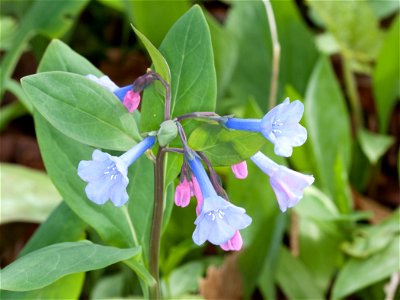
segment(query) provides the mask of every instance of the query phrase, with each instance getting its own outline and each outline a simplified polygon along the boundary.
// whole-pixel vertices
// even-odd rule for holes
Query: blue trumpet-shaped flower
[[[155,143],[155,137],[150,136],[147,137],[124,154],[118,157],[113,156],[96,149],[92,155],[92,160],[88,161],[81,161],[78,166],[78,174],[82,180],[88,182],[85,191],[88,198],[95,203],[100,205],[105,203],[109,198],[115,206],[119,207],[126,203],[129,197],[126,190],[129,180],[127,176],[128,168],[133,162]]]
[[[310,175],[305,175],[283,166],[277,164],[262,153],[259,152],[251,157],[251,160],[266,174],[270,177],[270,183],[277,198],[278,203],[281,210],[283,212],[297,204],[303,196],[304,190],[314,182],[314,177]]]
[[[287,157],[292,156],[292,147],[301,146],[307,140],[307,132],[305,128],[298,123],[302,117],[304,110],[304,106],[300,101],[296,100],[290,103],[288,97],[284,102],[276,106],[263,117],[263,119],[246,119],[228,118],[224,125],[227,127],[233,129],[261,132],[266,138],[274,144],[274,151],[276,155]]]
[[[237,230],[243,229],[250,225],[252,219],[246,214],[245,209],[236,206],[217,195],[217,194],[201,163],[197,157],[187,159],[190,167],[199,184],[203,197],[200,213],[195,221],[196,227],[192,237],[196,244],[201,245],[207,240],[213,244],[218,245],[224,244],[234,236]]]

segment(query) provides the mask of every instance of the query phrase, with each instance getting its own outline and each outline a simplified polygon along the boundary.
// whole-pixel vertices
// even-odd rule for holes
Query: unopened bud
[[[159,145],[163,147],[170,143],[177,135],[178,133],[178,129],[176,123],[172,120],[167,120],[162,123],[158,132],[157,136],[159,144]]]

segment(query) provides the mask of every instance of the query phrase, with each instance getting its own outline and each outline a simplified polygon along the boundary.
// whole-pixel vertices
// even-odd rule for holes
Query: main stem
[[[163,213],[164,189],[164,163],[165,153],[161,147],[158,151],[154,168],[155,169],[154,176],[155,180],[154,199],[154,205],[152,222],[150,240],[150,273],[155,279],[157,283],[149,288],[149,293],[150,299],[160,299],[160,290],[159,267],[159,258],[160,246],[161,232]]]
[[[343,57],[342,63],[344,75],[345,82],[345,86],[354,117],[354,123],[356,131],[357,130],[363,127],[363,119],[361,105],[359,96],[357,88],[357,84],[353,73],[350,66],[350,59]]]

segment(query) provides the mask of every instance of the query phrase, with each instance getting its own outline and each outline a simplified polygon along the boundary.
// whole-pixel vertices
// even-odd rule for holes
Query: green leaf
[[[184,15],[177,21],[168,33],[160,47],[160,51],[165,58],[170,68],[171,74],[171,110],[172,116],[177,116],[196,111],[212,111],[215,109],[216,93],[216,79],[210,34],[206,21],[199,6],[195,5]],[[164,89],[159,85],[154,85],[146,89],[143,97],[142,110],[141,127],[143,131],[157,130],[164,117]]]
[[[301,95],[304,95],[311,75],[314,67],[318,59],[318,52],[316,48],[313,34],[309,30],[301,15],[296,1],[286,1],[274,0],[272,2],[273,10],[276,20],[279,40],[281,49],[280,56],[279,82],[278,99],[282,99],[286,98],[285,91],[285,86],[289,84],[295,88]]]
[[[343,298],[361,289],[386,278],[390,277],[390,275],[400,270],[400,260],[399,255],[400,235],[397,235],[391,242],[391,243],[380,252],[374,254],[366,259],[352,258],[343,266],[334,284],[332,292],[332,298],[335,299]],[[358,280],[354,280],[355,277]]]
[[[213,49],[217,81],[217,99],[221,99],[225,93],[236,66],[238,59],[239,49],[237,41],[233,33],[219,23],[212,15],[205,11],[205,14],[210,31]],[[217,105],[222,106],[224,105],[224,101],[218,101]]]
[[[130,227],[130,222],[123,210],[115,207],[110,203],[100,206],[87,199],[84,191],[86,183],[77,176],[77,167],[80,160],[89,159],[94,149],[65,136],[49,124],[37,111],[34,115],[35,127],[41,152],[48,174],[70,208],[83,220],[95,229],[104,241],[116,246],[130,246],[134,245]]]
[[[80,142],[97,147],[116,150],[129,150],[135,143],[141,139],[134,119],[113,94],[96,83],[79,75],[63,72],[54,71],[52,72],[41,73],[25,77],[21,80],[23,88],[29,96],[35,108],[57,129],[68,136]]]
[[[156,46],[160,45],[164,37],[170,28],[175,22],[182,15],[189,9],[190,5],[189,1],[185,0],[181,0],[177,1],[133,1],[129,2],[132,16],[135,27],[139,29]]]
[[[343,233],[339,228],[339,224],[336,224],[331,221],[327,221],[317,220],[311,217],[310,218],[302,216],[299,220],[298,226],[299,230],[299,257],[309,271],[316,285],[323,291],[327,291],[334,275],[343,259],[343,255],[340,250],[340,246],[344,240]],[[308,200],[302,199],[303,204]]]
[[[400,209],[391,214],[391,216],[380,224],[371,226],[363,227],[355,231],[353,239],[351,242],[347,242],[342,245],[342,248],[347,254],[357,258],[365,258],[386,248],[400,232],[398,225],[398,221],[400,216]]]
[[[3,72],[0,72],[0,86],[3,87],[6,81],[11,75],[21,54],[25,47],[28,40],[37,33],[44,35],[50,38],[62,36],[73,24],[74,18],[78,15],[88,2],[88,0],[77,1],[51,2],[44,0],[36,0],[31,6],[28,12],[21,19],[21,23],[16,32],[10,46],[10,50],[7,53],[2,61],[0,68]],[[3,91],[0,92],[0,98],[2,95]]]
[[[149,255],[150,235],[151,225],[154,203],[154,165],[150,160],[145,157],[140,157],[129,169],[129,180],[130,182],[127,188],[127,192],[129,196],[128,209],[131,220],[138,239],[143,249],[145,259],[148,259]]]
[[[142,257],[138,256],[124,261],[124,263],[129,266],[148,287],[152,286],[156,284],[155,280],[147,269],[143,264],[142,261]],[[146,290],[142,292],[146,293]]]
[[[286,296],[290,299],[325,299],[323,290],[316,285],[314,278],[305,265],[297,258],[292,256],[287,248],[282,247],[280,253],[276,279],[280,288],[281,288]]]
[[[228,93],[233,96],[232,101],[235,101],[230,105],[240,104],[251,97],[255,98],[260,107],[267,107],[269,91],[269,83],[271,79],[271,65],[272,49],[267,19],[265,9],[262,2],[235,1],[230,11],[225,25],[228,31],[232,32],[239,46],[238,60],[228,88]]]
[[[62,201],[57,208],[53,211],[44,223],[38,228],[18,256],[23,256],[28,253],[52,244],[64,242],[73,242],[84,238],[84,232],[87,225]]]
[[[309,137],[309,141],[313,154],[314,160],[314,169],[316,173],[316,184],[322,187],[324,191],[328,192],[331,196],[335,195],[334,166],[338,156],[343,160],[344,170],[348,172],[350,162],[351,148],[351,140],[349,118],[344,99],[329,62],[327,58],[323,57],[315,67],[307,89],[305,104],[305,119]],[[334,130],[332,130],[332,124],[334,124]]]
[[[114,299],[120,297],[122,297],[124,288],[124,274],[121,272],[116,274],[103,276],[97,281],[90,294],[90,299]],[[117,2],[114,0],[109,2],[112,3]]]
[[[261,225],[256,228],[257,232],[256,236],[263,236],[266,238],[255,238],[249,246],[240,254],[239,261],[240,270],[243,280],[244,295],[246,299],[251,297],[258,283],[266,298],[274,297],[268,289],[272,287],[273,277],[274,279],[277,266],[277,261],[279,254],[279,247],[281,244],[287,220],[287,215],[278,213],[276,212],[268,218],[264,217],[262,223],[258,222]]]
[[[371,8],[366,1],[352,0],[340,3],[333,1],[306,1],[323,21],[327,28],[333,35],[336,39],[340,47],[341,53],[348,58],[352,58],[361,62],[367,62],[376,58],[380,48],[382,39],[382,35],[379,29],[379,23]]]
[[[197,261],[192,261],[181,266],[173,271],[168,277],[164,278],[161,283],[162,285],[163,294],[170,299],[176,299],[183,295],[196,292],[198,289],[198,281],[202,278],[205,267],[203,262]],[[190,274],[190,276],[186,275]]]
[[[387,130],[393,108],[400,94],[400,68],[399,63],[400,55],[398,50],[400,31],[400,19],[398,16],[393,22],[387,34],[382,48],[378,56],[372,78],[374,97],[375,95],[375,101],[378,114],[379,128],[381,133],[385,133]]]
[[[123,249],[112,247],[97,245],[87,241],[70,242],[55,244],[32,252],[20,258],[0,271],[1,277],[1,289],[16,291],[28,291],[44,287],[50,284],[66,275],[100,269],[112,264],[134,257],[140,253],[140,248],[135,248]]]
[[[0,175],[0,180],[3,187],[1,193],[1,223],[17,221],[34,222],[40,222],[44,221],[53,209],[59,204],[61,197],[48,177],[45,173],[28,168],[16,165],[4,163],[0,165],[1,170]]]
[[[9,50],[11,43],[16,31],[17,27],[17,23],[15,18],[10,16],[4,15],[2,14],[0,17],[0,50],[5,51]]]
[[[358,140],[363,151],[367,157],[371,164],[376,164],[381,157],[382,157],[395,141],[393,137],[381,134],[378,134],[362,129],[358,133]]]
[[[2,300],[21,300],[44,299],[60,300],[71,299],[79,299],[84,282],[85,277],[85,273],[76,273],[69,275],[65,276],[51,284],[43,288],[27,291],[19,292],[2,290],[0,292]]]
[[[230,10],[226,24],[226,28],[233,33],[236,40],[239,45],[239,59],[229,85],[229,94],[233,99],[234,104],[242,104],[244,99],[254,97],[261,108],[267,108],[270,89],[272,58],[273,51],[268,21],[264,6],[261,1],[236,1]],[[317,51],[314,45],[313,37],[304,23],[294,1],[271,1],[277,25],[278,35],[281,48],[278,94],[276,99],[283,99],[285,85],[289,84],[296,88],[300,93],[304,94],[307,84],[317,58]]]
[[[169,84],[170,84],[171,78],[169,67],[165,59],[156,47],[149,41],[145,35],[144,35],[138,30],[133,26],[132,27],[135,33],[139,38],[146,48],[150,56],[156,72],[161,75],[162,78]]]
[[[84,75],[92,74],[98,77],[104,75],[85,58],[74,51],[67,45],[60,40],[54,39],[49,45],[46,50],[42,58],[38,67],[38,72],[62,71]]]
[[[262,135],[258,133],[234,130],[230,130],[218,125],[204,124],[193,131],[189,138],[189,143],[190,147],[197,151],[202,151],[206,155],[213,165],[230,165],[235,164],[247,159],[261,149],[262,146],[266,143],[266,139]]]

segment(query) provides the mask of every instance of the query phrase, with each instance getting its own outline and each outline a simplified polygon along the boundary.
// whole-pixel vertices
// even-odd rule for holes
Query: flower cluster
[[[181,170],[180,181],[175,190],[175,205],[185,207],[189,205],[191,196],[197,199],[195,227],[192,237],[194,242],[199,245],[207,241],[215,245],[219,245],[223,250],[231,250],[236,251],[242,249],[243,241],[239,231],[249,226],[253,220],[246,213],[245,209],[231,203],[209,161],[203,153],[195,151],[188,146],[184,129],[180,123],[182,119],[186,118],[202,116],[212,122],[216,121],[229,130],[240,130],[260,132],[264,137],[274,144],[274,151],[276,155],[287,157],[291,156],[293,147],[303,145],[307,138],[307,133],[305,128],[298,123],[303,116],[304,105],[298,100],[291,102],[287,99],[282,103],[276,106],[261,119],[241,119],[229,117],[221,117],[213,113],[193,113],[170,120],[169,111],[157,134],[150,134],[130,150],[118,157],[110,155],[99,150],[94,150],[91,161],[80,161],[78,168],[78,175],[88,183],[85,189],[87,197],[96,204],[103,204],[110,200],[117,207],[124,205],[129,197],[126,191],[129,180],[127,176],[128,168],[135,160],[154,145],[157,139],[161,150],[177,152],[184,154],[184,162]],[[249,158],[268,176],[282,213],[296,205],[303,196],[305,188],[311,185],[314,180],[313,176],[301,174],[286,167],[277,164],[260,151]],[[165,82],[155,73],[149,70],[146,74],[140,77],[131,85],[120,88],[116,85],[106,76],[98,78],[92,75],[86,76],[114,93],[131,113],[139,107],[141,91],[155,80],[159,80],[168,88]],[[248,174],[246,160],[231,166],[234,175],[239,179],[245,179]],[[167,148],[167,144],[177,136],[178,131],[184,148]],[[169,109],[169,104],[166,98],[166,109]],[[208,167],[208,175],[203,163]]]

